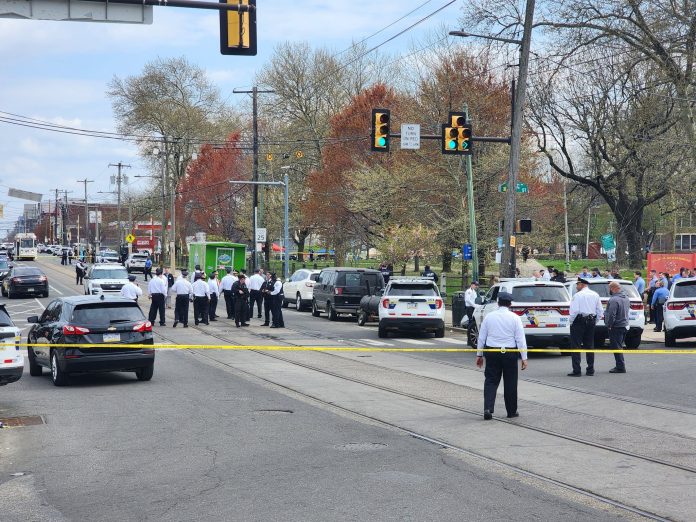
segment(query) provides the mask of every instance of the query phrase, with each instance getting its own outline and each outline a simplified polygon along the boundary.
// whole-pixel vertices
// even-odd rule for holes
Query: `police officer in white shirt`
[[[219,289],[219,281],[217,278],[217,271],[213,270],[210,274],[208,279],[209,291],[209,308],[208,315],[209,321],[217,321],[217,316],[216,312],[217,308]]]
[[[138,297],[142,295],[142,289],[136,284],[133,282],[136,280],[136,276],[133,274],[129,274],[128,277],[129,282],[124,285],[121,289],[120,295],[125,298],[133,300],[137,302],[138,301]]]
[[[178,322],[182,322],[184,328],[188,328],[188,312],[190,299],[192,298],[193,292],[193,288],[191,284],[187,279],[188,271],[183,269],[180,276],[177,279],[171,289],[176,295],[173,327],[177,326]]]
[[[587,280],[579,277],[576,283],[576,292],[571,301],[570,308],[570,340],[572,349],[584,349],[591,350],[594,346],[594,335],[596,322],[603,317],[603,310],[599,294],[589,289],[589,284]],[[572,371],[568,376],[577,377],[581,376],[581,353],[571,353]],[[586,375],[590,376],[594,375],[594,352],[586,351]]]
[[[233,298],[232,285],[237,281],[237,277],[232,274],[232,267],[225,267],[226,275],[221,279],[220,288],[225,300],[226,310],[228,319],[234,319],[234,303]]]
[[[478,281],[472,281],[470,288],[466,290],[464,295],[465,303],[465,312],[467,317],[470,325],[473,316],[473,312],[475,308],[475,301],[478,296],[478,288],[479,284]]]
[[[282,282],[277,277],[276,273],[272,273],[271,276],[272,289],[270,294],[272,299],[271,304],[272,323],[270,328],[284,328],[284,321],[282,313],[282,303],[284,299],[283,286]]]
[[[512,295],[507,292],[499,292],[498,297],[498,309],[488,314],[482,322],[478,338],[476,363],[479,368],[483,367],[484,348],[497,350],[485,352],[484,413],[484,420],[492,419],[498,385],[502,377],[504,381],[504,399],[508,418],[518,417],[517,406],[517,391],[518,373],[517,362],[521,357],[521,370],[527,369],[527,346],[522,322],[520,317],[508,309],[512,303]]]
[[[200,321],[205,324],[209,324],[208,317],[208,303],[210,292],[208,283],[202,279],[202,274],[199,273],[195,275],[195,281],[192,287],[194,299],[194,316],[195,324],[198,325]]]
[[[151,302],[148,318],[153,325],[159,311],[160,318],[159,326],[166,326],[165,319],[165,302],[168,286],[166,280],[162,276],[163,271],[161,267],[156,268],[156,277],[152,278],[148,284],[148,291]]]
[[[257,269],[255,273],[248,279],[247,285],[249,289],[249,318],[253,317],[254,304],[258,305],[257,306],[258,319],[262,317],[262,304],[263,296],[261,292],[261,288],[265,281],[262,269]]]

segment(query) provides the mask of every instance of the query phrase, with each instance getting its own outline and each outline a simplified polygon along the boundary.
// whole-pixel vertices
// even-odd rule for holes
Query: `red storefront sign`
[[[671,275],[678,274],[682,267],[689,269],[696,268],[696,253],[648,253],[647,259],[648,261],[648,271],[653,270],[653,269],[659,272],[667,272]]]

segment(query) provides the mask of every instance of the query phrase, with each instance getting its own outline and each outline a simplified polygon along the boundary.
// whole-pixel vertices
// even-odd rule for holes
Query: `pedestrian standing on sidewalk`
[[[468,324],[471,324],[475,307],[475,302],[478,297],[478,281],[472,281],[470,288],[466,290],[464,295],[465,301],[465,312],[468,319]]]
[[[262,299],[261,288],[265,280],[262,269],[257,269],[255,273],[249,278],[247,285],[249,289],[249,316],[251,319],[254,315],[254,306],[256,303],[258,318],[262,318]]]
[[[203,280],[202,272],[195,274],[195,280],[192,286],[192,288],[194,299],[194,321],[196,326],[201,322],[207,325],[209,324],[208,318],[209,298],[210,293],[208,283]]]
[[[166,326],[165,317],[165,299],[167,291],[167,285],[164,278],[162,276],[163,271],[159,266],[156,270],[156,277],[151,277],[148,287],[148,293],[151,300],[151,304],[149,312],[148,319],[153,325],[158,313],[160,317],[160,326]]]
[[[578,278],[576,285],[577,292],[573,296],[570,306],[570,340],[572,349],[586,349],[586,376],[594,376],[594,352],[589,350],[594,349],[594,335],[596,322],[604,315],[599,294],[589,289],[589,281],[583,278]],[[571,355],[572,371],[568,376],[577,377],[582,375],[581,366],[581,353],[573,352]]]
[[[219,281],[217,278],[217,271],[213,270],[210,274],[208,281],[210,295],[209,300],[209,310],[208,314],[209,318],[209,321],[217,321],[217,314],[216,312],[218,303],[219,287]]]
[[[65,248],[62,249],[61,258],[61,265],[67,265],[68,254],[68,250]]]
[[[234,303],[232,289],[233,284],[238,280],[232,273],[232,267],[225,267],[226,275],[221,279],[220,288],[225,301],[227,317],[229,319],[234,319]]]
[[[271,273],[271,282],[273,286],[273,290],[271,291],[272,301],[272,305],[271,309],[272,315],[272,324],[269,328],[284,328],[284,322],[282,312],[282,303],[284,299],[283,286],[281,281],[277,279],[276,273]]]
[[[188,328],[188,314],[190,301],[193,297],[193,288],[191,284],[187,279],[188,271],[184,268],[171,289],[176,294],[173,327],[176,327],[179,322],[183,323],[184,328]]]
[[[629,326],[629,319],[630,301],[618,282],[612,281],[609,285],[610,298],[604,313],[604,320],[608,330],[609,346],[611,350],[623,350],[625,337]],[[608,372],[612,373],[626,373],[624,357],[622,353],[614,353],[615,361],[615,367]]]
[[[249,291],[246,285],[246,277],[244,273],[240,273],[238,281],[233,284],[232,289],[234,296],[234,316],[235,324],[237,327],[250,326],[247,322],[247,315],[249,311],[248,301]]]
[[[120,295],[125,298],[133,300],[137,303],[138,297],[142,295],[142,289],[135,283],[136,277],[134,274],[129,274],[128,277],[129,282],[124,285],[121,289]]]
[[[498,295],[498,309],[488,314],[482,322],[478,340],[476,361],[477,367],[482,368],[484,361],[484,354],[483,349],[493,349],[497,351],[485,351],[484,420],[491,420],[493,415],[497,390],[502,376],[504,383],[504,400],[508,418],[519,417],[517,392],[518,374],[517,360],[521,359],[521,369],[525,370],[527,366],[527,346],[522,322],[520,317],[509,310],[512,303],[512,294],[501,291]]]

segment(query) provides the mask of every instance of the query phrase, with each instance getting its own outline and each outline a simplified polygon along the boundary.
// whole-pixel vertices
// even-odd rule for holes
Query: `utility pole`
[[[109,168],[114,166],[118,168],[118,171],[116,176],[117,194],[117,216],[119,240],[119,256],[120,254],[120,250],[124,240],[123,235],[123,228],[121,225],[121,185],[123,178],[121,173],[123,168],[131,168],[131,165],[125,165],[120,162],[116,164],[109,164]]]
[[[86,179],[81,180],[77,180],[78,183],[84,183],[84,190],[85,212],[85,221],[84,219],[85,232],[84,236],[85,242],[85,249],[87,250],[89,246],[90,241],[89,232],[89,222],[87,190],[87,184],[95,181],[94,180],[90,180]]]
[[[252,123],[253,145],[253,157],[252,182],[256,183],[259,181],[258,160],[259,145],[258,140],[258,94],[263,93],[275,93],[275,90],[259,90],[256,85],[250,90],[233,90],[234,93],[243,93],[252,94]],[[257,245],[256,241],[258,224],[257,220],[258,196],[258,185],[253,184],[252,227],[252,237],[254,269],[258,266],[258,258]]]
[[[469,212],[469,218],[470,240],[472,247],[472,281],[478,281],[479,277],[479,268],[478,249],[477,236],[476,217],[474,203],[474,195],[472,162],[471,155],[466,155],[465,160],[465,166],[467,178],[467,204]],[[464,112],[466,115],[466,120],[469,121],[469,116],[468,107],[464,106]]]
[[[516,250],[515,243],[516,203],[516,195],[521,143],[521,135],[525,102],[532,28],[535,0],[527,0],[520,53],[518,82],[515,91],[512,118],[512,126],[510,160],[507,184],[507,193],[504,223],[504,242],[500,270],[500,275],[504,277],[515,277],[516,260],[515,255]]]
[[[53,238],[55,242],[59,242],[58,229],[58,210],[59,206],[58,193],[60,189],[56,188],[55,191],[55,196],[54,215]]]

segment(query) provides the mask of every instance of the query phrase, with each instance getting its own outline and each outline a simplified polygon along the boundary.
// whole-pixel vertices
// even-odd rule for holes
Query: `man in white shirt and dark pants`
[[[207,325],[209,324],[208,317],[209,298],[210,292],[208,283],[202,279],[202,274],[200,273],[194,275],[195,281],[192,286],[194,299],[194,317],[195,325],[197,325],[201,322]]]
[[[254,306],[255,302],[257,306],[258,319],[262,317],[262,302],[263,296],[261,292],[261,288],[265,281],[262,269],[257,269],[255,273],[250,277],[247,283],[249,290],[249,318],[253,317]]]
[[[151,300],[151,304],[148,319],[153,325],[159,311],[160,320],[160,326],[166,326],[165,319],[165,302],[168,286],[166,280],[162,276],[162,268],[158,267],[156,270],[156,277],[150,279],[148,286],[148,292]]]
[[[121,289],[120,295],[125,298],[133,300],[136,302],[138,301],[138,297],[142,295],[142,289],[135,283],[136,277],[134,274],[129,274],[128,277],[129,282],[124,285]]]
[[[187,279],[188,271],[183,269],[180,276],[177,279],[171,289],[176,295],[173,327],[177,326],[178,322],[182,322],[184,328],[188,328],[188,317],[189,303],[193,293],[193,288],[191,284]]]
[[[576,285],[577,291],[572,298],[570,306],[570,337],[571,349],[581,349],[592,350],[594,346],[594,335],[596,322],[601,319],[604,313],[599,295],[595,292],[589,289],[589,282],[583,278],[578,278]],[[582,376],[581,365],[581,353],[571,353],[572,371],[568,376],[577,377]],[[590,376],[594,375],[594,352],[586,351],[586,375]]]
[[[475,310],[475,301],[478,296],[478,281],[472,281],[470,288],[465,291],[464,300],[465,298],[465,312],[468,319],[469,324],[471,324],[474,308]]]
[[[217,321],[217,314],[216,312],[218,303],[219,285],[219,281],[217,278],[217,271],[213,270],[210,274],[208,279],[209,291],[210,292],[209,299],[209,310],[208,315],[209,321]]]
[[[517,390],[518,374],[517,361],[521,358],[521,370],[527,369],[527,346],[522,322],[520,317],[508,309],[512,303],[512,294],[505,292],[499,292],[498,297],[499,309],[488,314],[482,322],[478,338],[476,363],[479,368],[483,367],[484,357],[484,348],[497,350],[485,352],[484,413],[484,420],[492,419],[498,386],[502,377],[504,381],[504,399],[508,418],[518,417],[517,406]]]
[[[232,286],[237,279],[232,273],[232,267],[225,267],[226,274],[221,281],[220,288],[225,300],[227,319],[234,319],[234,306]]]

